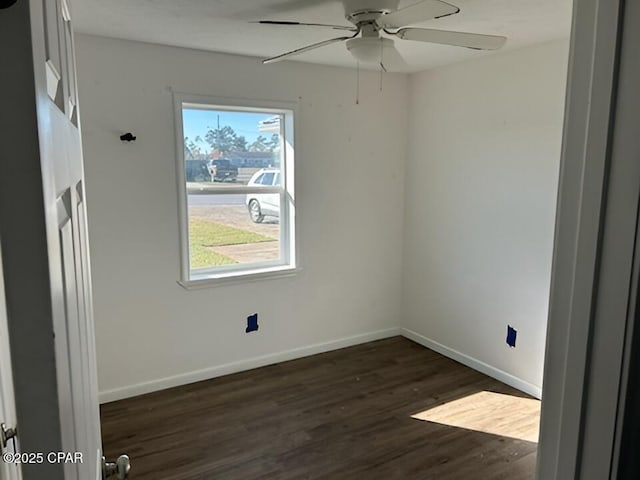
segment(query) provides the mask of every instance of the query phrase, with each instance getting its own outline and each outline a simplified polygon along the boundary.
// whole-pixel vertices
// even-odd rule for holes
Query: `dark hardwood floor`
[[[359,479],[508,480],[529,480],[534,478],[538,414],[538,402],[499,382],[403,338],[396,337],[102,405],[101,411],[105,456],[111,459],[128,452],[132,463],[131,480]]]

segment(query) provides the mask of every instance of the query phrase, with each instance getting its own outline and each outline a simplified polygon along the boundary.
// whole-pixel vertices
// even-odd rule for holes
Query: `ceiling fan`
[[[287,21],[262,20],[254,23],[268,25],[287,26],[322,27],[349,32],[350,34],[326,40],[306,46],[263,60],[264,64],[280,61],[296,55],[339,42],[346,42],[346,48],[359,62],[379,64],[385,72],[388,67],[395,68],[406,64],[395,47],[393,37],[406,40],[457,46],[480,50],[494,50],[502,47],[507,39],[502,36],[409,27],[407,25],[457,14],[460,10],[457,6],[438,0],[424,0],[402,9],[398,9],[399,0],[343,0],[345,17],[353,26],[333,25]]]

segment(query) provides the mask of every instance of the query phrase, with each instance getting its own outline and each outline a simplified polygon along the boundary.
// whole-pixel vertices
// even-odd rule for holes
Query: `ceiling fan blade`
[[[402,28],[395,33],[401,39],[464,47],[479,50],[495,50],[501,48],[505,43],[507,38],[503,36],[488,35],[440,30],[413,28]]]
[[[380,65],[385,72],[390,71],[401,71],[409,67],[409,66],[401,55],[395,47],[394,45],[389,47],[383,48],[381,61]]]
[[[327,40],[299,48],[295,50],[276,56],[265,59],[261,63],[266,64],[272,63],[286,59],[290,57],[331,44],[344,41],[354,37],[350,36],[346,36],[344,37],[339,37]]]
[[[455,6],[439,0],[423,0],[423,1],[407,7],[385,15],[379,19],[378,23],[386,27],[397,28],[403,27],[407,25],[413,24],[458,13],[461,10]]]
[[[307,23],[290,21],[281,21],[259,20],[261,21],[249,22],[252,23],[256,23],[266,25],[296,26],[302,26],[325,27],[330,28],[338,30],[357,31],[357,27],[353,26],[331,25],[327,24],[311,23]]]

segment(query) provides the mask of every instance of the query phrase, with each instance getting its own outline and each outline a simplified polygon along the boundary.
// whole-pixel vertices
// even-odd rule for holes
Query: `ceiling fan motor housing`
[[[343,3],[345,11],[345,17],[351,22],[356,24],[362,21],[366,21],[375,20],[386,14],[397,10],[398,8],[399,0],[343,0]]]

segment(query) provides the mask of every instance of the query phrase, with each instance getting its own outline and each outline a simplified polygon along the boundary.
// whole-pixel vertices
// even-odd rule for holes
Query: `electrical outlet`
[[[506,342],[511,348],[515,348],[516,344],[517,330],[512,327],[509,325],[507,325],[507,335]]]
[[[258,322],[258,313],[253,314],[247,317],[247,326],[245,332],[248,333],[255,331],[258,331],[259,327]]]

